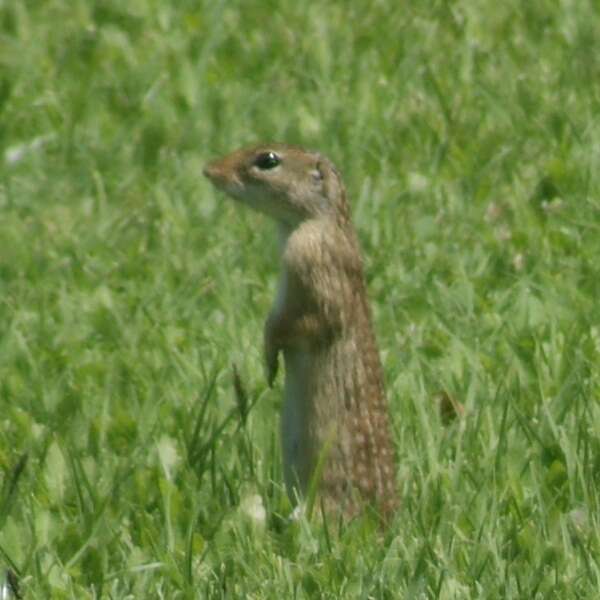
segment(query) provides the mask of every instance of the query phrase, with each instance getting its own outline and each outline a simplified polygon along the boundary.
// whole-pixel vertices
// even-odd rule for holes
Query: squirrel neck
[[[323,214],[309,218],[301,220],[293,224],[282,221],[277,221],[278,236],[280,254],[284,251],[289,239],[292,235],[303,227],[312,225],[316,227],[330,228],[338,232],[344,236],[354,240],[355,234],[353,227],[347,219],[343,218],[337,218],[336,215],[326,215]]]

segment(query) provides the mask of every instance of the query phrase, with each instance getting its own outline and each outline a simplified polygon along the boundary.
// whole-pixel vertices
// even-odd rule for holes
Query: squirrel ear
[[[320,175],[324,192],[326,197],[333,200],[340,198],[340,196],[344,195],[344,189],[340,175],[332,163],[327,158],[320,156],[316,166],[317,171]]]

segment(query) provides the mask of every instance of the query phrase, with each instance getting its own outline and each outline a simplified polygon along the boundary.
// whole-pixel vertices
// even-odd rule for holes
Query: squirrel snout
[[[220,161],[216,161],[210,163],[204,167],[202,171],[203,175],[209,179],[216,187],[221,189],[228,184],[235,178],[235,174],[230,170]]]
[[[213,165],[209,164],[210,165],[205,165],[203,169],[202,170],[203,175],[209,179],[213,180],[214,174],[214,169]]]

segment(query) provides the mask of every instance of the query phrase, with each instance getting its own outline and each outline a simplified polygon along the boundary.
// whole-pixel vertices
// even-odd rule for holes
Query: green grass
[[[0,563],[18,573],[26,598],[595,598],[600,584],[600,405],[600,101],[599,8],[593,1],[417,2],[395,5],[389,2],[200,2],[24,0],[0,3]],[[398,452],[402,507],[383,539],[358,523],[341,533],[305,522],[288,525],[280,516],[290,512],[282,487],[277,425],[282,383],[269,391],[262,370],[260,339],[278,273],[273,225],[216,194],[200,173],[206,160],[241,145],[267,139],[298,143],[325,151],[344,173],[365,255],[369,290],[384,366]],[[434,400],[442,389],[465,405],[465,418],[445,426]],[[238,364],[252,410],[244,421],[235,400],[231,363]]]

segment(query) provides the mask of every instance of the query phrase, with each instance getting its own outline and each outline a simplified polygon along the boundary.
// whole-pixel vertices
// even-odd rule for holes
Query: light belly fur
[[[294,500],[299,492],[301,496],[307,489],[312,471],[314,450],[311,446],[311,428],[310,421],[313,416],[314,409],[311,404],[310,396],[312,387],[310,379],[314,370],[311,364],[314,358],[308,351],[301,349],[288,349],[284,350],[285,366],[285,379],[283,405],[281,424],[281,435],[285,481],[288,491]]]

